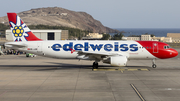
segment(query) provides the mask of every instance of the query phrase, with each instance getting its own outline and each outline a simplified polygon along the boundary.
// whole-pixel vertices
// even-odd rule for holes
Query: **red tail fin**
[[[16,13],[7,13],[7,14],[9,21],[9,22],[13,36],[14,41],[41,41],[41,39],[37,38],[30,30],[26,25],[20,18]]]

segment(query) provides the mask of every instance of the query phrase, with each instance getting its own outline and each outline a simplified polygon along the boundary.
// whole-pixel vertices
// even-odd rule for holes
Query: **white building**
[[[86,37],[96,38],[100,38],[99,39],[103,37],[103,35],[98,33],[88,33],[90,34],[86,35]]]
[[[89,34],[85,36],[87,37],[82,37],[82,40],[87,40],[100,39],[104,36],[103,35],[98,33],[89,33]]]
[[[140,39],[140,37],[125,37],[127,41],[128,40],[134,40],[139,41]]]
[[[68,36],[68,30],[31,30],[35,36],[36,36],[40,39],[45,40],[64,40],[68,39],[69,34]],[[6,40],[9,41],[13,41],[13,38],[11,30],[6,30]]]
[[[166,37],[163,39],[163,43],[164,42],[172,43],[173,42],[171,37]]]
[[[148,41],[152,40],[151,37],[151,35],[142,35],[139,37],[123,37],[126,38],[128,40],[133,40],[140,41],[138,40]]]
[[[171,37],[154,37],[156,36],[152,37],[150,36],[152,35],[142,35],[139,37],[123,37],[124,39],[129,40],[133,40],[140,41],[138,40],[147,41],[158,41],[165,42],[172,43],[173,41]],[[179,40],[179,42],[180,42],[180,41]]]
[[[180,43],[180,33],[167,33],[167,37],[171,37],[172,38],[172,42],[175,43]]]
[[[151,35],[141,35],[141,40],[144,41],[150,41],[151,39]]]

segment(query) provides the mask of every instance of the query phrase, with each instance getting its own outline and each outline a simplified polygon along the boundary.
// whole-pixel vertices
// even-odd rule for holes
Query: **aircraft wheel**
[[[96,63],[95,66],[96,69],[98,69],[98,63]]]
[[[156,64],[153,64],[152,67],[155,68],[156,68]]]
[[[93,63],[93,67],[92,65],[93,69],[96,69],[96,65],[94,61]]]
[[[98,69],[98,63],[93,62],[93,69]]]

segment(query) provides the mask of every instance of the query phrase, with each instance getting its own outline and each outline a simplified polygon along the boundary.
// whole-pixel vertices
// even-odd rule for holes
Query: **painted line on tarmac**
[[[134,84],[130,84],[131,86],[139,97],[142,101],[146,101],[138,90],[135,86]]]

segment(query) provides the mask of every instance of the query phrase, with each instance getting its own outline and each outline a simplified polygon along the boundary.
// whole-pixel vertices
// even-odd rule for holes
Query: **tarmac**
[[[38,56],[34,58],[29,57],[28,59],[25,55],[7,55],[5,56],[0,56],[0,101],[179,101],[180,97],[180,54],[176,57],[174,58],[162,60],[156,60],[157,68],[152,68],[152,60],[131,60],[127,62],[127,67],[111,67],[110,65],[99,62],[99,69],[93,70],[92,72],[92,65],[93,61],[56,59],[49,58],[43,57]],[[180,49],[177,49],[179,53],[180,53]]]

